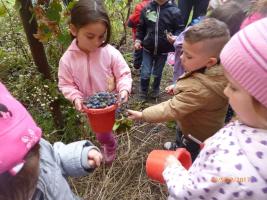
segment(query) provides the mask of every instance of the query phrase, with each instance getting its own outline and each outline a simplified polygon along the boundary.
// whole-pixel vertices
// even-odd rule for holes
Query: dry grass
[[[70,183],[75,193],[84,198],[84,199],[105,200],[135,200],[139,199],[146,200],[160,200],[167,199],[167,191],[166,186],[152,181],[146,176],[145,166],[147,155],[154,149],[162,149],[163,143],[167,141],[175,139],[174,130],[167,128],[164,123],[155,124],[151,124],[140,122],[135,122],[134,126],[131,130],[117,135],[118,144],[117,157],[111,166],[102,166],[87,177],[74,179],[70,179]],[[131,109],[141,109],[136,107],[138,91],[137,90],[139,82],[138,77],[134,77],[134,93],[131,98],[129,104]],[[162,89],[169,85],[172,77],[172,67],[165,67],[162,83]],[[159,102],[170,98],[163,91]],[[157,102],[150,102],[147,106]]]
[[[148,153],[154,149],[161,149],[164,142],[174,135],[170,134],[170,130],[163,124],[151,125],[144,123],[134,127],[128,132],[118,135],[119,146],[118,149],[118,156],[111,166],[103,166],[95,171],[91,176],[80,179],[72,179],[71,182],[75,191],[86,199],[103,200],[112,200],[123,199],[127,200],[144,199],[154,200],[165,199],[167,194],[165,186],[159,184],[148,179],[145,170],[145,164]]]

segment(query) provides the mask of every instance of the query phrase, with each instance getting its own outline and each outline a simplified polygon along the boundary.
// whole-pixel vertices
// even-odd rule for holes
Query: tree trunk
[[[127,27],[127,21],[129,18],[131,10],[131,6],[132,0],[128,0],[127,4],[125,8],[128,8],[126,18],[123,17],[125,16],[121,13],[122,22],[123,26],[123,29],[124,33],[119,42],[117,46],[116,44],[116,48],[119,49],[120,49],[120,47],[128,41],[126,41],[127,39],[127,29],[126,31]]]
[[[51,69],[48,63],[45,52],[43,44],[36,39],[33,35],[37,32],[37,23],[35,18],[31,12],[30,13],[30,9],[32,9],[32,5],[31,0],[21,0],[21,7],[19,11],[20,15],[23,25],[31,51],[31,52],[33,59],[38,71],[43,74],[44,78],[53,81],[51,75]],[[59,128],[63,128],[63,121],[62,114],[60,108],[59,102],[57,100],[52,103],[51,104],[52,109],[52,113],[55,125]]]

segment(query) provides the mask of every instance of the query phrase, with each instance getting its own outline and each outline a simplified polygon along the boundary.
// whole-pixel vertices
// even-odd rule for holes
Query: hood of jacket
[[[222,65],[218,64],[209,68],[207,68],[202,72],[196,71],[198,72],[193,72],[185,73],[182,77],[181,75],[180,79],[190,76],[193,76],[194,78],[199,80],[204,86],[210,89],[216,93],[219,96],[224,99],[227,99],[223,92],[222,92],[227,85],[227,81],[228,82],[225,76],[224,77],[224,73]]]

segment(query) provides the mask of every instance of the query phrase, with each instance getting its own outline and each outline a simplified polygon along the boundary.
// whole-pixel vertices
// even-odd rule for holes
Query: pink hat
[[[251,24],[254,22],[255,22],[265,17],[264,16],[264,15],[258,12],[256,12],[251,15],[245,18],[240,27],[240,29],[242,29]]]
[[[256,99],[263,105],[267,108],[267,33],[267,18],[265,18],[256,22],[255,22],[241,30],[231,38],[229,42],[225,46],[222,51],[220,55],[221,60],[222,64],[227,72],[245,89]]]
[[[25,156],[28,152],[35,144],[39,142],[42,133],[40,128],[36,124],[30,115],[24,107],[13,97],[10,94],[2,83],[0,83],[0,174],[1,174],[7,171],[14,175],[23,167],[24,160]]]

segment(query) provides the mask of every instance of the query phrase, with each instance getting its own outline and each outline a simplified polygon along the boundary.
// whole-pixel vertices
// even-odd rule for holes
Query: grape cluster
[[[127,117],[128,113],[127,115],[128,103],[124,103],[123,105],[122,103],[120,107],[116,109],[116,113],[115,114],[117,119],[121,118],[122,116]]]
[[[106,92],[99,92],[94,95],[89,97],[89,98],[85,100],[84,104],[89,108],[97,109],[100,108],[104,108],[108,106],[110,106],[116,103],[117,100],[116,95],[117,94]]]

